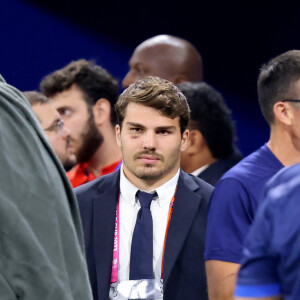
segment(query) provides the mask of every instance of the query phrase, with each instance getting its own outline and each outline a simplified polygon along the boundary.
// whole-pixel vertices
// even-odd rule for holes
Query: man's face
[[[63,165],[67,164],[76,163],[76,157],[73,152],[69,145],[70,132],[69,129],[64,127],[63,123],[59,114],[55,109],[50,103],[39,103],[32,106],[33,110],[35,114],[39,120],[52,147],[55,152],[61,161]]]
[[[78,162],[87,162],[93,156],[103,140],[102,136],[96,126],[92,112],[85,101],[83,92],[74,84],[70,89],[66,90],[51,97],[52,102],[64,121],[66,126],[70,129],[70,146],[77,157]]]
[[[116,127],[116,135],[118,144],[121,148],[122,154],[124,172],[128,179],[134,184],[138,185],[137,183],[142,181],[160,185],[172,178],[176,173],[179,167],[180,159],[180,153],[185,150],[188,136],[188,130],[181,135],[179,122],[179,118],[171,119],[163,115],[157,110],[140,104],[130,103],[127,107],[125,117],[122,124],[122,130],[118,124]]]
[[[161,78],[166,79],[172,82],[176,73],[177,64],[176,61],[178,55],[176,49],[171,47],[167,45],[162,45],[144,46],[142,45],[136,48],[129,62],[129,71],[126,75],[122,82],[123,88],[127,88],[131,84],[139,80],[148,76],[157,76]]]
[[[290,117],[289,118],[289,123],[290,131],[293,143],[296,148],[300,151],[300,101],[298,102],[296,101],[300,100],[300,79],[289,85],[290,86],[287,95],[283,98],[288,99],[296,100],[294,102],[292,101],[287,101],[283,104],[286,106],[286,110],[289,113],[285,112],[285,114]]]

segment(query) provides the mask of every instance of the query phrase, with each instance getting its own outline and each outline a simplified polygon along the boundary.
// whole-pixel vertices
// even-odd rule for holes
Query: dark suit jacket
[[[207,299],[207,292],[204,262],[204,248],[207,208],[213,187],[196,177],[185,173],[181,170],[178,183],[174,208],[167,238],[164,262],[164,300],[187,299],[193,299],[198,300]],[[117,171],[74,189],[79,202],[82,219],[85,241],[87,260],[91,284],[95,300],[107,300],[109,295],[110,281],[112,266],[113,243],[115,223],[116,207],[119,195],[119,181],[120,171]]]
[[[198,177],[207,182],[213,186],[215,186],[219,180],[223,175],[225,173],[241,160],[243,156],[239,150],[236,147],[234,151],[231,155],[224,159],[220,159],[215,162],[198,175]]]

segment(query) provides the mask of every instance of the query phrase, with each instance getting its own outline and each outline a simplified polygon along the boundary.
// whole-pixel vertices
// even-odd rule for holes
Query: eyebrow
[[[61,106],[55,109],[58,111],[68,109],[72,109],[72,107],[67,105],[63,105],[65,106]]]
[[[173,130],[177,127],[173,126],[159,126],[154,128],[157,130]],[[127,122],[126,126],[132,126],[137,127],[144,128],[146,127],[141,124],[132,122]]]

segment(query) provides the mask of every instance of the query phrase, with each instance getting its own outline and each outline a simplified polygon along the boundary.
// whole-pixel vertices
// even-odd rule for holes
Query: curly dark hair
[[[72,62],[63,68],[48,75],[43,78],[40,84],[40,89],[42,93],[48,97],[54,96],[56,94],[69,89],[74,84],[81,89],[85,96],[85,100],[88,105],[92,106],[96,103],[98,99],[103,98],[107,99],[111,105],[111,123],[116,124],[117,119],[114,107],[116,101],[119,93],[119,88],[117,80],[108,72],[100,66],[96,65],[94,61],[88,61],[83,59]]]
[[[227,157],[233,153],[234,149],[235,132],[234,125],[231,117],[231,113],[226,104],[221,94],[218,92],[211,86],[204,82],[198,83],[185,82],[178,85],[178,87],[186,97],[191,110],[191,118],[189,126],[190,129],[198,129],[202,134],[213,156],[218,159],[222,159]]]

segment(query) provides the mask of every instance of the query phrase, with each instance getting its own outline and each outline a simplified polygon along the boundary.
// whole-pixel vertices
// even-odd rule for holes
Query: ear
[[[201,149],[205,143],[205,141],[201,132],[200,131],[195,129],[196,130],[190,130],[189,132],[189,136],[188,140],[186,153],[192,155],[196,153],[199,153]]]
[[[181,140],[181,144],[180,151],[182,152],[186,150],[188,145],[189,134],[189,130],[186,129],[183,133],[182,136]]]
[[[115,127],[115,131],[117,144],[120,148],[121,146],[121,129],[120,125],[116,125]]]
[[[273,112],[275,116],[275,119],[286,125],[291,125],[292,121],[293,113],[293,111],[290,106],[291,105],[286,102],[276,102],[273,107]]]
[[[104,124],[105,122],[110,121],[111,110],[111,106],[110,102],[106,99],[105,98],[101,98],[94,104],[93,109],[93,113],[95,122],[97,126],[100,126]]]

